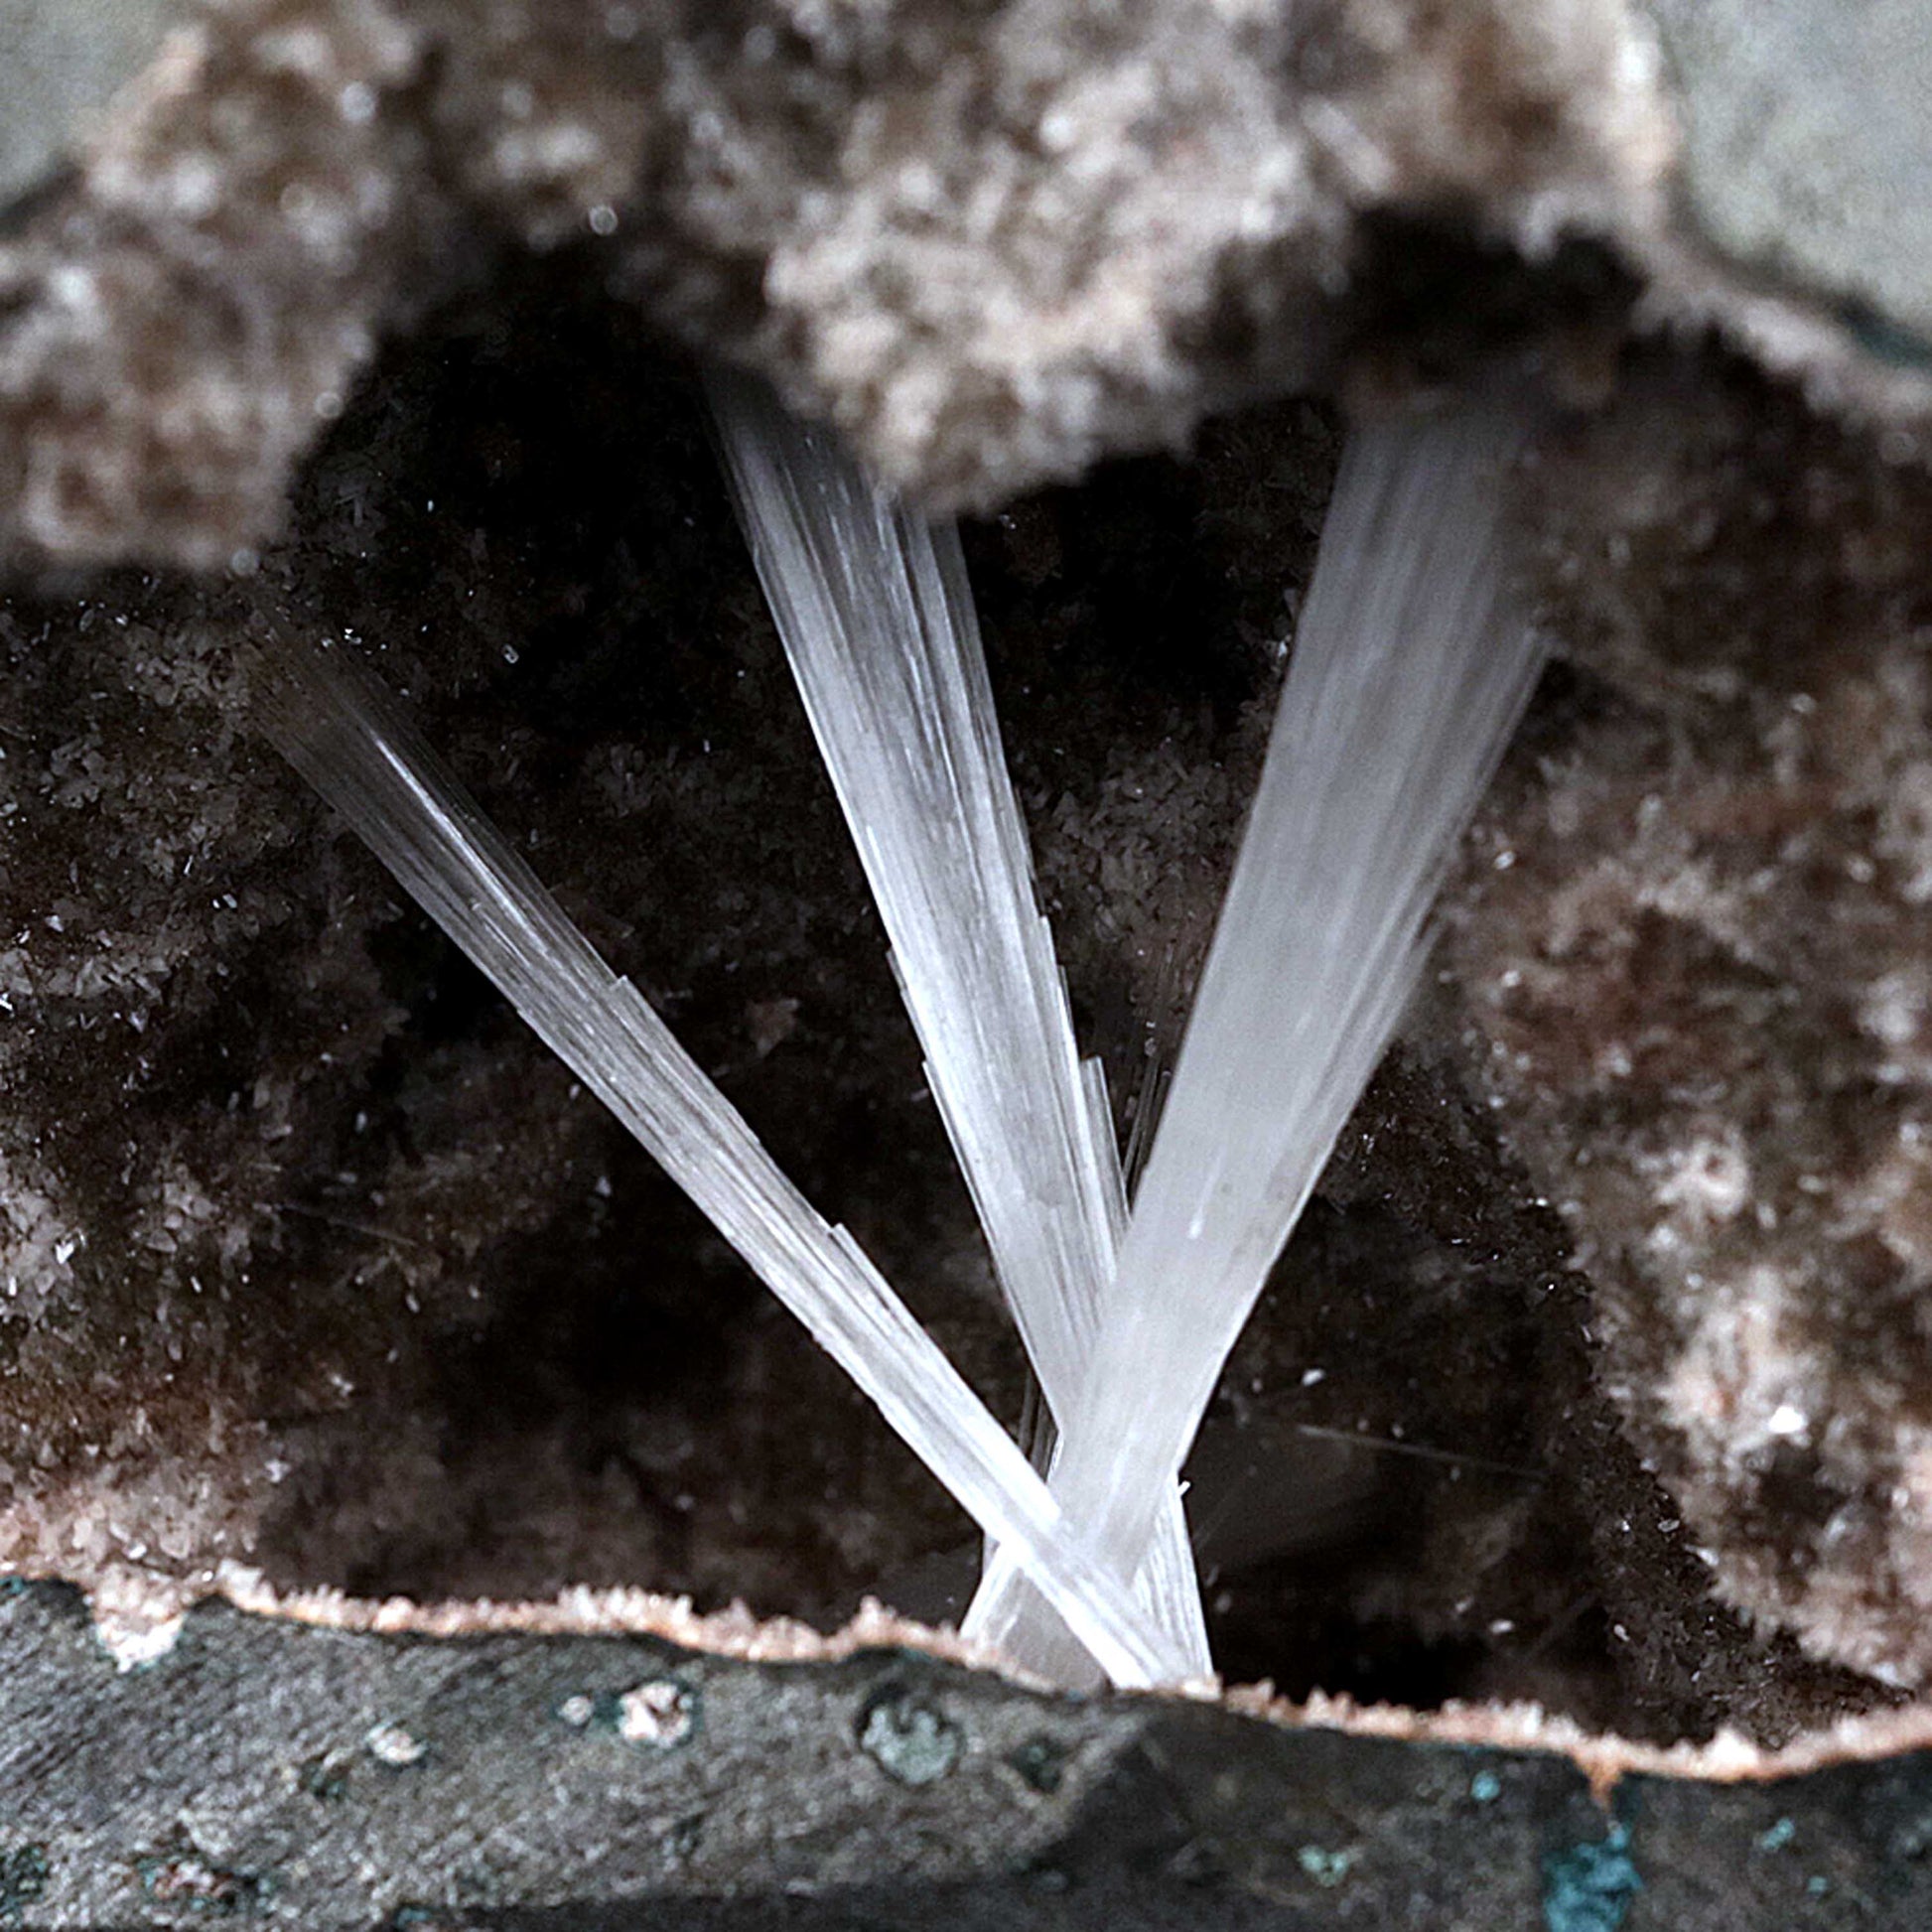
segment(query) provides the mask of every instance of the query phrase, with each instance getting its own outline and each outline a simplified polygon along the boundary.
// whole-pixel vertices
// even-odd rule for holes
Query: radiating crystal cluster
[[[1344,458],[1259,790],[1145,1176],[1131,1213],[1098,1067],[1082,1061],[1006,763],[959,540],[879,491],[831,441],[792,422],[759,390],[723,377],[712,386],[720,437],[758,568],[883,918],[925,1065],[1044,1403],[1028,1459],[846,1233],[820,1218],[633,986],[619,978],[344,647],[276,636],[263,721],[290,758],[575,1073],[658,1161],[987,1532],[987,1565],[966,1630],[1060,1681],[1173,1682],[1212,1671],[1176,1477],[1216,1379],[1397,1021],[1422,958],[1433,889],[1538,671],[1541,648],[1510,598],[1502,483],[1527,434],[1520,413],[1494,401],[1358,426]]]

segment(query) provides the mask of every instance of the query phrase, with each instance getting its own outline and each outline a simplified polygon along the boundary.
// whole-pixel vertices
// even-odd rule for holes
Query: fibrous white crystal
[[[927,1076],[973,1197],[1004,1293],[1055,1423],[1078,1397],[1127,1211],[1118,1150],[1098,1061],[1080,1062],[1063,976],[1035,897],[1030,845],[1007,765],[963,553],[953,524],[929,521],[873,484],[830,435],[791,419],[759,385],[719,374],[710,385],[728,471],[761,581],[890,939],[897,975],[925,1059]],[[1193,1676],[1210,1669],[1198,1590],[1177,1490],[1171,1484],[1148,1561],[1136,1585]],[[1050,1676],[1085,1676],[1092,1666],[1042,1599],[1029,1591],[1004,1639],[1009,1655]]]
[[[1016,1558],[1116,1682],[1145,1683],[1177,1675],[1185,1662],[1111,1573],[1088,1556],[1037,1473],[843,1229],[826,1224],[779,1169],[736,1110],[629,983],[616,975],[377,685],[337,646],[310,647],[278,635],[269,658],[261,720],[289,759],[344,816],[402,886],[488,977],[538,1035],[655,1158],[990,1536]]]
[[[1503,479],[1525,436],[1521,416],[1490,404],[1358,427],[1344,450],[1260,783],[1102,1318],[1100,1336],[1053,1472],[1054,1492],[1094,1549],[1131,1576],[1233,1346],[1402,1012],[1425,950],[1425,919],[1441,874],[1529,692],[1544,653],[1510,598]],[[1000,1643],[1025,1599],[1005,1556],[991,1568],[965,1627]]]
[[[1141,1189],[1123,1237],[1119,1163],[1100,1084],[1080,1062],[1006,769],[956,536],[895,506],[802,431],[743,414],[725,390],[721,415],[761,571],[889,930],[933,1086],[980,1209],[1001,1278],[1060,1431],[1047,1486],[843,1231],[820,1219],[634,989],[611,970],[372,682],[338,650],[277,643],[264,718],[286,753],[544,1038],[669,1172],[984,1528],[995,1549],[966,1628],[1077,1678],[1068,1634],[1118,1683],[1198,1675],[1205,1657],[1175,1479],[1221,1368],[1404,1007],[1425,949],[1425,922],[1438,878],[1532,684],[1543,653],[1509,597],[1502,479],[1524,436],[1521,417],[1492,406],[1358,428],[1346,449],[1256,799]]]

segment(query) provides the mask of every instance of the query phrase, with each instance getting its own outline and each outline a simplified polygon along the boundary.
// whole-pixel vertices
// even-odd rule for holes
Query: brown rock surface
[[[998,9],[904,0],[883,7],[428,0],[231,0],[199,13],[120,102],[75,176],[22,213],[0,249],[0,545],[33,558],[217,565],[273,532],[288,470],[342,408],[383,336],[485,267],[498,247],[598,237],[611,274],[662,330],[760,362],[800,404],[841,424],[885,476],[949,498],[987,503],[1120,450],[1179,443],[1209,409],[1311,379],[1351,332],[1355,281],[1379,282],[1372,216],[1392,212],[1458,223],[1545,255],[1575,226],[1603,234],[1650,202],[1665,151],[1663,121],[1612,0],[1438,9],[1386,0],[1309,8],[1145,1],[1104,10],[1046,0]]]
[[[1482,825],[1449,951],[1470,1006],[1470,1041],[1509,1138],[1569,1222],[1593,1298],[1603,1379],[1676,1498],[1725,1599],[1830,1657],[1906,1682],[1932,1668],[1926,1608],[1932,1597],[1932,1376],[1927,1310],[1932,1307],[1932,858],[1926,804],[1932,779],[1932,487],[1924,474],[1822,422],[1747,372],[1649,369],[1622,403],[1553,452],[1535,489],[1556,627],[1573,669],[1520,744]]]

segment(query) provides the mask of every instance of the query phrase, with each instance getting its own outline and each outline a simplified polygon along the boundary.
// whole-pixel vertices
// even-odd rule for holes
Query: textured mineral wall
[[[883,7],[423,0],[234,0],[200,13],[121,99],[74,179],[0,244],[0,538],[31,556],[219,563],[272,530],[287,470],[340,407],[381,339],[505,244],[602,236],[612,277],[663,330],[760,362],[799,403],[842,424],[883,474],[935,494],[985,503],[1117,451],[1179,442],[1210,408],[1307,381],[1334,365],[1384,212],[1439,216],[1546,254],[1569,228],[1610,235],[1652,203],[1668,142],[1633,28],[1611,0],[1435,9],[1375,0],[1319,8],[1137,2],[1102,10],[1050,0],[994,8],[909,0]]]
[[[5,617],[18,721],[0,765],[14,930],[7,989],[8,1319],[6,1558],[90,1584],[127,1618],[172,1611],[227,1559],[363,1593],[543,1595],[568,1584],[639,1584],[834,1620],[869,1589],[930,1616],[955,1608],[974,1554],[966,1526],[641,1160],[246,731],[247,639],[257,604],[361,641],[618,964],[644,985],[815,1197],[850,1223],[1003,1414],[1018,1414],[1023,1386],[845,839],[728,513],[690,395],[581,254],[462,305],[386,363],[304,474],[292,539],[218,593],[122,576],[72,598],[15,596]],[[1496,1139],[1531,1112],[1471,1106],[1456,1061],[1461,1006],[1449,986],[1370,1098],[1276,1288],[1224,1379],[1194,1472],[1216,1642],[1232,1676],[1390,1697],[1536,1696],[1594,1723],[1675,1738],[1731,1719],[1778,1737],[1874,1695],[1721,1608],[1672,1499],[1644,1472],[1592,1378],[1587,1290],[1566,1269],[1570,1237]],[[1105,1054],[1129,1123],[1172,1049],[1259,753],[1336,447],[1329,414],[1299,403],[1213,428],[1194,462],[1147,461],[1024,502],[968,535],[1010,744],[1086,1040]]]
[[[1180,443],[1208,411],[1319,379],[1413,380],[1405,330],[1480,350],[1495,323],[1455,280],[1416,283],[1401,224],[1419,221],[1540,261],[1581,240],[1609,251],[1645,284],[1644,327],[1716,323],[1839,409],[1920,432],[1932,405],[1921,222],[1932,169],[1919,105],[1928,55],[1907,5],[1861,9],[1856,32],[1820,27],[1817,0],[1742,10],[1572,0],[1434,8],[1417,0],[1013,6],[676,5],[676,0],[209,0],[106,111],[73,121],[79,174],[53,187],[0,244],[0,411],[12,457],[0,477],[0,544],[29,556],[217,563],[272,531],[289,468],[338,410],[379,342],[506,244],[544,248],[587,233],[604,239],[612,279],[662,331],[761,365],[800,406],[839,423],[883,474],[934,496],[984,505],[1117,452]],[[53,118],[93,99],[154,33],[157,7],[105,7],[98,32],[38,6],[9,19],[10,185],[48,173]],[[1623,305],[1612,293],[1590,319],[1614,331]]]
[[[1475,870],[1450,951],[1472,1004],[1471,1036],[1511,1136],[1569,1220],[1595,1293],[1606,1379],[1664,1472],[1726,1596],[1835,1657],[1915,1682],[1932,1666],[1926,1611],[1932,1596],[1932,1369],[1925,1322],[1932,1280],[1932,483],[1740,370],[1717,380],[1646,369],[1616,411],[1579,428],[1536,479],[1553,609],[1575,681],[1523,741],[1474,850]]]

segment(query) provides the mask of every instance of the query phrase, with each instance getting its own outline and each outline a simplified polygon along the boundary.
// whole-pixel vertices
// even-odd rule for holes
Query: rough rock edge
[[[835,1662],[880,1647],[911,1649],[941,1661],[992,1672],[1024,1689],[1055,1696],[1056,1687],[949,1628],[924,1626],[870,1598],[844,1627],[823,1634],[792,1618],[756,1619],[741,1604],[723,1612],[695,1613],[689,1599],[634,1589],[570,1588],[549,1601],[370,1601],[328,1588],[284,1593],[242,1565],[222,1564],[211,1596],[246,1613],[333,1631],[445,1638],[499,1634],[651,1637],[704,1653],[759,1664]],[[1727,1727],[1704,1744],[1650,1745],[1587,1729],[1532,1703],[1477,1707],[1453,1702],[1430,1713],[1318,1694],[1301,1704],[1277,1696],[1270,1684],[1231,1687],[1205,1680],[1117,1695],[1217,1704],[1232,1714],[1287,1727],[1330,1729],[1358,1737],[1541,1752],[1569,1758],[1583,1771],[1602,1804],[1622,1777],[1638,1774],[1720,1784],[1766,1783],[1836,1766],[1932,1749],[1932,1702],[1849,1719],[1769,1750]],[[92,1600],[97,1634],[125,1669],[150,1661],[170,1647],[189,1604],[171,1591],[148,1599]]]
[[[1770,374],[1794,384],[1814,412],[1878,435],[1887,460],[1932,463],[1932,371],[1884,362],[1863,349],[1825,300],[1774,285],[1747,265],[1725,259],[1693,235],[1681,213],[1675,225],[1644,234],[1631,252],[1649,281],[1632,314],[1636,334],[1689,340],[1711,331]]]

